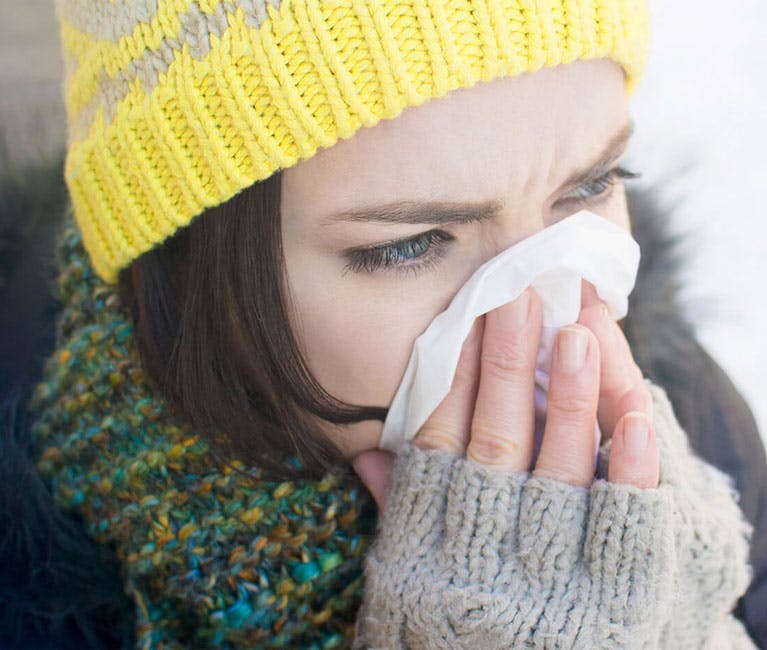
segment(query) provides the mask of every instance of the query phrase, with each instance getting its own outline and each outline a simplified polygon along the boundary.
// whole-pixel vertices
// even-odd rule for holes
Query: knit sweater
[[[737,507],[737,495],[728,477],[693,454],[662,388],[651,383],[662,459],[659,489],[642,491],[605,482],[609,441],[600,451],[599,477],[591,491],[522,474],[496,474],[461,457],[409,447],[398,457],[384,515],[379,522],[370,497],[353,476],[329,474],[320,481],[269,482],[253,467],[219,468],[202,438],[170,414],[162,398],[150,389],[140,368],[131,327],[112,288],[93,275],[77,230],[69,223],[58,246],[60,316],[57,327],[57,348],[31,401],[38,465],[60,507],[81,514],[91,537],[114,548],[121,563],[125,591],[135,600],[137,648],[224,647],[519,647],[754,647],[729,611],[748,585],[747,555],[750,530]]]

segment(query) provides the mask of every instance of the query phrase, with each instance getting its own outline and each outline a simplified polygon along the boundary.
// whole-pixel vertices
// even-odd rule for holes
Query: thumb
[[[362,452],[351,461],[355,471],[371,493],[380,511],[383,512],[384,496],[390,486],[391,474],[395,455],[388,451],[376,449]]]

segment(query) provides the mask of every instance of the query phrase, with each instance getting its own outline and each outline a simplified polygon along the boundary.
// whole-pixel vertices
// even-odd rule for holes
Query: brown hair
[[[146,374],[171,407],[211,444],[213,451],[263,469],[264,475],[276,478],[319,477],[324,471],[345,463],[339,448],[318,430],[313,415],[338,424],[386,418],[387,408],[358,406],[341,402],[325,391],[311,375],[289,325],[289,295],[282,248],[280,204],[281,171],[243,191],[226,202],[206,210],[164,242],[135,260],[132,265],[122,270],[118,279],[120,299],[133,318],[140,359]],[[303,467],[297,469],[285,462],[289,456],[297,456]]]

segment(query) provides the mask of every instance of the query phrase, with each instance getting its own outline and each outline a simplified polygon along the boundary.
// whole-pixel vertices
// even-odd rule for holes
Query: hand
[[[610,316],[591,283],[582,282],[582,307],[577,324],[562,328],[558,335],[553,357],[545,430],[538,459],[532,468],[534,436],[534,375],[542,318],[541,302],[531,287],[518,298],[478,318],[464,344],[450,391],[419,431],[413,443],[422,449],[437,449],[466,453],[467,457],[502,471],[532,471],[533,475],[587,487],[594,480],[593,435],[596,418],[605,437],[613,436],[607,480],[645,488],[658,486],[658,452],[652,424],[652,399],[620,327]],[[354,468],[382,509],[394,458],[388,451],[376,450],[359,454],[353,461]],[[626,435],[635,425],[647,427],[646,448],[639,452]],[[581,369],[571,370],[582,350],[586,358]]]
[[[463,347],[451,389],[411,443],[405,445],[391,465],[389,452],[368,452],[354,460],[355,468],[371,490],[381,510],[377,540],[365,558],[366,592],[358,617],[356,647],[437,647],[498,648],[529,646],[610,648],[680,646],[752,647],[730,611],[748,585],[749,529],[727,476],[694,455],[664,389],[643,378],[619,326],[608,317],[593,289],[585,285],[579,322],[562,329],[555,344],[545,428],[540,452],[534,462],[534,374],[541,322],[541,304],[533,289],[515,301],[479,317]],[[614,434],[602,451],[609,454],[606,479],[594,477],[593,434],[596,419],[603,434]],[[645,450],[635,452],[626,434],[636,421],[648,423]],[[578,345],[585,352],[582,366],[576,363]]]

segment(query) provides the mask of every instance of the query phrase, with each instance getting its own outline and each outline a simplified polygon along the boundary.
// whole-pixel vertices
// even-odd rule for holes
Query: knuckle
[[[639,381],[628,387],[624,386],[616,386],[606,387],[600,390],[600,399],[604,399],[615,402],[623,410],[631,407],[634,410],[645,410],[650,408],[652,400],[649,390]]]
[[[527,371],[532,369],[532,365],[530,357],[526,350],[519,344],[508,344],[494,347],[493,351],[483,352],[481,356],[482,371],[491,373],[497,376],[506,377],[511,374],[515,374]]]
[[[480,430],[476,432],[473,428],[471,438],[468,449],[470,455],[477,461],[490,464],[500,459],[507,459],[520,453],[520,444],[512,438],[501,434],[497,431]]]
[[[569,393],[567,394],[554,396],[550,399],[548,407],[549,412],[553,412],[557,415],[565,416],[570,418],[577,417],[581,417],[585,414],[590,413],[593,409],[593,400],[587,396]]]
[[[465,441],[451,427],[441,426],[439,422],[426,422],[419,431],[416,437],[415,441],[420,448],[425,449],[448,450],[458,450],[463,451],[465,446]]]

